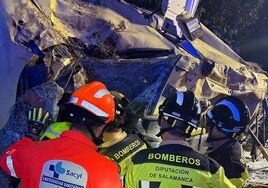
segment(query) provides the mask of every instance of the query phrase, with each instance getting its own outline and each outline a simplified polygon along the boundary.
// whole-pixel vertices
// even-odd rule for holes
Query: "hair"
[[[115,131],[122,129],[120,128],[124,128],[125,122],[127,118],[126,115],[125,108],[127,104],[127,100],[124,96],[121,101],[119,98],[115,97],[114,96],[115,104],[115,115],[114,120],[107,124],[107,126],[105,128],[105,132],[117,132]]]
[[[113,120],[113,121],[108,124],[107,125],[105,129],[105,132],[116,132],[118,130],[123,128],[124,124],[124,123],[116,118]]]

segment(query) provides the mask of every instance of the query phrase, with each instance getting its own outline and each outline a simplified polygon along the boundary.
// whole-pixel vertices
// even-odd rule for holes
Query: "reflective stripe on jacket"
[[[71,127],[71,123],[69,122],[56,122],[50,125],[49,126],[44,133],[40,138],[40,140],[44,140],[53,139],[59,137],[62,132],[70,129]]]
[[[235,140],[231,140],[212,152],[208,153],[209,154],[207,155],[215,160],[224,168],[226,176],[237,188],[243,187],[247,179],[249,174],[248,173],[244,155],[242,151],[243,151],[239,142]]]
[[[26,137],[12,145],[3,153],[0,159],[1,167],[11,176],[22,178],[22,188],[38,187],[42,188],[71,187],[75,187],[80,188],[84,187],[91,188],[117,188],[122,187],[118,172],[118,166],[113,162],[96,151],[97,148],[95,144],[82,134],[76,131],[70,130],[62,133],[60,137],[52,140],[34,142],[30,139]]]
[[[187,145],[177,144],[170,144],[166,145],[162,145],[158,148],[142,150],[132,157],[132,163],[127,172],[125,178],[125,182],[126,188],[164,188],[181,187],[210,188],[226,188],[231,187],[235,188],[235,186],[225,177],[223,168],[214,160],[206,156],[195,151]]]

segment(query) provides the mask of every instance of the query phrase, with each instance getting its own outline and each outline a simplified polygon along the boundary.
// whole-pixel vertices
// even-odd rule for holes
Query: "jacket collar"
[[[100,148],[104,148],[109,147],[120,142],[121,141],[125,138],[126,138],[127,134],[124,130],[118,137],[112,140],[105,142],[98,146]]]
[[[189,143],[185,142],[187,141],[177,140],[163,140],[160,144],[160,146],[172,144],[184,145],[185,146],[190,147]]]

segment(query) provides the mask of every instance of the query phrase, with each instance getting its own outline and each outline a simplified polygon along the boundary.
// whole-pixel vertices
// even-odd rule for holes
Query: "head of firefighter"
[[[206,125],[209,129],[208,140],[207,138],[208,143],[229,139],[235,139],[244,132],[247,128],[250,122],[250,112],[246,104],[242,100],[235,96],[226,96],[221,98],[213,105],[207,110],[206,117]]]
[[[162,105],[160,105],[159,109],[159,113],[158,122],[160,126],[160,131],[157,136],[161,136],[163,140],[166,132],[174,136],[179,136],[187,138],[191,137],[191,132],[198,127],[200,118],[201,110],[200,103],[195,97],[193,91],[177,91],[170,96],[166,98]]]
[[[65,107],[68,113],[67,120],[72,123],[71,129],[74,129],[82,132],[92,138],[93,142],[98,145],[102,142],[101,137],[105,128],[110,122],[114,121],[115,113],[115,102],[113,97],[111,93],[109,92],[104,84],[98,81],[91,82],[93,83],[86,84],[82,86],[73,93],[70,98]]]
[[[129,102],[129,101],[125,96],[125,95],[120,92],[116,91],[111,91],[112,96],[114,97],[115,105],[115,115],[114,120],[109,123],[105,128],[105,132],[110,133],[108,132],[113,132],[118,130],[124,128],[124,124],[125,126],[127,116],[126,115],[125,109]]]

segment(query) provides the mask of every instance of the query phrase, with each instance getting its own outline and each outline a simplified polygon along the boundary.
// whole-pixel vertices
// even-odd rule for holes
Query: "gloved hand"
[[[44,113],[42,108],[36,109],[38,108],[34,108],[28,112],[28,132],[26,136],[27,136],[33,139],[34,140],[39,140],[39,139],[42,135],[48,126],[49,124],[49,119],[50,115],[49,112]]]

